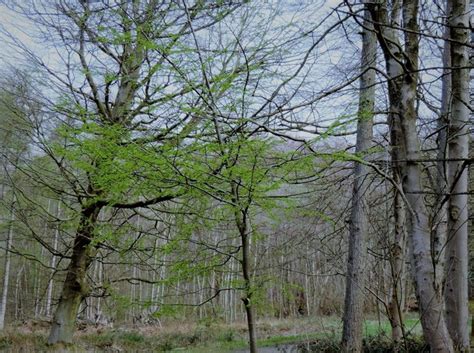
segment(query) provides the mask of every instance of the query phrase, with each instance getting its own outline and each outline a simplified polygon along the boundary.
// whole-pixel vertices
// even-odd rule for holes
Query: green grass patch
[[[179,352],[200,353],[217,352],[222,353],[245,349],[248,347],[246,326],[244,322],[229,325],[219,322],[205,321],[195,324],[178,321],[168,323],[162,328],[150,326],[145,326],[133,329],[128,328],[116,329],[99,329],[91,327],[79,332],[75,337],[75,346],[77,352],[148,352]],[[337,317],[307,317],[294,319],[278,320],[272,319],[259,321],[257,325],[258,347],[274,347],[291,344],[298,344],[304,347],[316,347],[314,351],[329,352],[339,352],[339,345],[342,328],[342,320]],[[18,330],[9,330],[0,335],[0,351],[17,352],[23,351],[42,352],[54,352],[46,345],[47,327],[41,332],[19,333]],[[366,345],[370,348],[369,352],[386,352],[390,347],[390,326],[387,320],[377,320],[371,319],[364,322],[364,333]],[[411,316],[405,321],[406,333],[410,333],[414,339],[408,343],[419,348],[414,340],[422,333],[418,318]],[[374,351],[371,347],[377,347]]]

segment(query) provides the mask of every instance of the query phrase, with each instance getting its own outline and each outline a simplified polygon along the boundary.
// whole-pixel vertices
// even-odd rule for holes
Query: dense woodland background
[[[403,351],[406,315],[420,316],[424,341],[435,352],[469,351],[468,285],[473,284],[468,264],[473,228],[473,120],[469,88],[472,48],[468,0],[302,1],[103,0],[9,1],[0,1],[1,66],[0,91],[0,217],[1,277],[0,330],[32,321],[52,322],[48,343],[71,343],[77,324],[105,327],[152,325],[160,329],[171,322],[248,323],[250,352],[257,352],[258,319],[342,317],[342,337],[337,336],[344,352],[361,352],[364,317],[390,321],[394,351]]]

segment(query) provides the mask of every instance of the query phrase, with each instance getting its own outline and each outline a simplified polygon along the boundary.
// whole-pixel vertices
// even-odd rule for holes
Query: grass
[[[317,318],[317,323],[312,319],[305,318],[294,320],[285,320],[273,323],[260,322],[260,331],[267,331],[267,335],[260,333],[259,337],[264,337],[258,341],[258,347],[269,347],[290,344],[304,344],[313,345],[313,352],[340,352],[339,346],[341,330],[341,322],[339,318],[331,317]],[[390,333],[391,331],[389,321],[380,321],[372,319],[364,322],[364,332],[366,345],[371,351],[380,352],[388,352],[391,344]],[[213,341],[201,346],[191,347],[181,347],[175,352],[199,353],[214,352],[229,353],[238,349],[244,349],[248,347],[246,337],[230,342]],[[413,317],[409,317],[405,320],[406,332],[412,336],[408,341],[408,347],[415,347],[413,352],[417,352],[424,345],[418,338],[421,333],[421,327],[418,318]],[[296,331],[289,327],[304,327],[305,333],[292,334]],[[269,326],[273,326],[273,335],[270,330],[264,330]]]
[[[111,329],[89,328],[79,331],[75,338],[75,352],[179,352],[198,353],[217,352],[224,353],[247,348],[247,335],[245,322],[229,325],[209,321],[201,324],[174,322],[168,322],[163,328],[148,326],[144,327]],[[317,349],[322,352],[334,352],[339,342],[342,323],[339,317],[323,317],[311,318],[304,318],[280,320],[270,319],[259,321],[257,326],[259,347],[266,347],[297,343],[318,344],[328,350]],[[51,352],[46,343],[47,327],[40,329],[34,329],[29,332],[20,332],[14,328],[0,336],[0,352]],[[385,346],[390,343],[390,326],[388,322],[371,319],[365,322],[364,331],[367,342],[380,341]],[[409,317],[406,321],[407,332],[417,335],[421,332],[417,317]]]

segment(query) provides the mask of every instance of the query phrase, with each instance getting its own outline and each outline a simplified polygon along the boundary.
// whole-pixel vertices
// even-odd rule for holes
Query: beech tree
[[[391,148],[399,150],[398,158],[401,163],[401,169],[403,193],[407,207],[409,229],[408,227],[411,260],[421,314],[421,320],[425,339],[430,345],[432,350],[438,352],[454,352],[453,343],[449,334],[443,308],[443,301],[437,285],[431,254],[430,226],[428,216],[428,210],[422,195],[423,190],[421,161],[422,157],[416,129],[417,117],[415,106],[418,77],[419,45],[419,32],[418,19],[419,3],[415,1],[402,1],[403,35],[404,41],[403,46],[398,37],[397,31],[391,24],[389,19],[397,7],[392,5],[392,14],[387,1],[371,4],[371,10],[377,35],[385,57],[389,91],[390,111],[392,122],[390,127],[392,136]]]
[[[192,59],[183,60],[182,53],[186,51],[186,38],[190,33],[190,22],[196,23],[195,31],[210,27],[240,6],[231,2],[216,5],[198,1],[182,6],[175,2],[163,3],[157,1],[109,2],[35,2],[28,4],[17,4],[14,9],[27,14],[30,20],[45,28],[49,41],[69,54],[59,57],[65,70],[52,67],[18,41],[17,45],[24,49],[34,63],[38,66],[61,96],[62,101],[49,109],[65,123],[57,125],[59,140],[52,143],[45,139],[40,140],[41,147],[54,163],[50,173],[58,173],[66,188],[51,191],[74,196],[78,215],[76,235],[69,256],[70,260],[61,296],[55,312],[48,343],[71,342],[77,313],[81,302],[88,295],[87,271],[97,253],[97,244],[93,241],[100,214],[105,208],[130,209],[167,201],[183,193],[185,187],[181,187],[174,170],[180,168],[179,159],[189,154],[190,145],[183,145],[182,141],[201,124],[192,117],[192,108],[202,103],[200,97],[194,94],[195,88],[204,82],[194,82]],[[31,169],[25,172],[44,179],[45,175]],[[234,66],[231,72],[239,72]],[[162,114],[169,117],[162,120]]]
[[[467,352],[470,348],[468,324],[469,319],[468,300],[468,221],[468,183],[469,131],[469,56],[468,45],[470,41],[469,34],[469,1],[448,1],[448,18],[451,65],[451,93],[449,101],[450,118],[448,128],[448,180],[449,190],[448,213],[448,230],[446,254],[447,258],[446,267],[447,272],[445,293],[447,326],[456,350],[462,352]]]
[[[361,353],[366,314],[390,321],[394,350],[402,350],[406,329],[402,314],[419,306],[424,339],[434,352],[468,351],[466,286],[468,201],[467,177],[469,128],[467,85],[467,13],[465,0],[448,0],[449,17],[438,6],[416,1],[296,2],[176,0],[0,1],[31,23],[20,28],[33,34],[31,42],[1,26],[0,36],[24,58],[24,67],[31,72],[33,93],[24,102],[14,95],[1,95],[29,123],[14,149],[10,149],[10,126],[0,128],[2,163],[2,246],[6,256],[0,267],[4,279],[0,318],[53,320],[48,343],[72,343],[77,320],[88,325],[166,325],[175,318],[194,324],[247,321],[250,351],[257,353],[258,319],[343,314],[341,350]],[[0,117],[18,126],[0,100]],[[413,272],[416,288],[405,284],[408,270]],[[378,42],[384,59],[375,60]],[[436,51],[444,44],[444,63]],[[408,238],[410,265],[404,247]],[[35,40],[46,44],[35,48]]]
[[[354,179],[352,199],[349,241],[348,267],[346,277],[346,290],[344,310],[344,323],[342,337],[342,349],[346,352],[361,352],[364,316],[364,297],[367,263],[368,209],[367,196],[370,183],[369,175],[369,167],[361,163],[355,163],[354,170]],[[365,10],[362,37],[361,68],[359,109],[358,111],[356,153],[366,159],[372,145],[372,135],[375,89],[376,41],[369,10]]]

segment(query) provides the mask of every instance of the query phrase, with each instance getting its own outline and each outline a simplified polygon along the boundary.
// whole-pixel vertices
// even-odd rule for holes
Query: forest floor
[[[0,337],[0,352],[92,352],[96,353],[171,352],[206,353],[210,352],[223,353],[232,352],[239,353],[244,352],[247,344],[245,323],[229,325],[207,320],[199,323],[163,322],[161,326],[119,327],[115,328],[84,326],[79,329],[75,337],[75,348],[53,350],[46,345],[48,327],[47,323],[32,321],[9,327]],[[304,317],[292,319],[263,319],[259,321],[257,327],[260,347],[280,347],[289,344],[303,344],[307,346],[311,344],[318,347],[315,351],[324,352],[338,352],[337,344],[339,343],[342,324],[340,318],[334,317]],[[366,321],[364,330],[366,337],[366,342],[373,340],[390,342],[390,327],[387,320],[370,319]],[[414,337],[419,336],[421,331],[418,319],[411,315],[405,320],[406,332]],[[275,348],[275,352],[282,351]],[[270,348],[265,351],[272,352]]]

